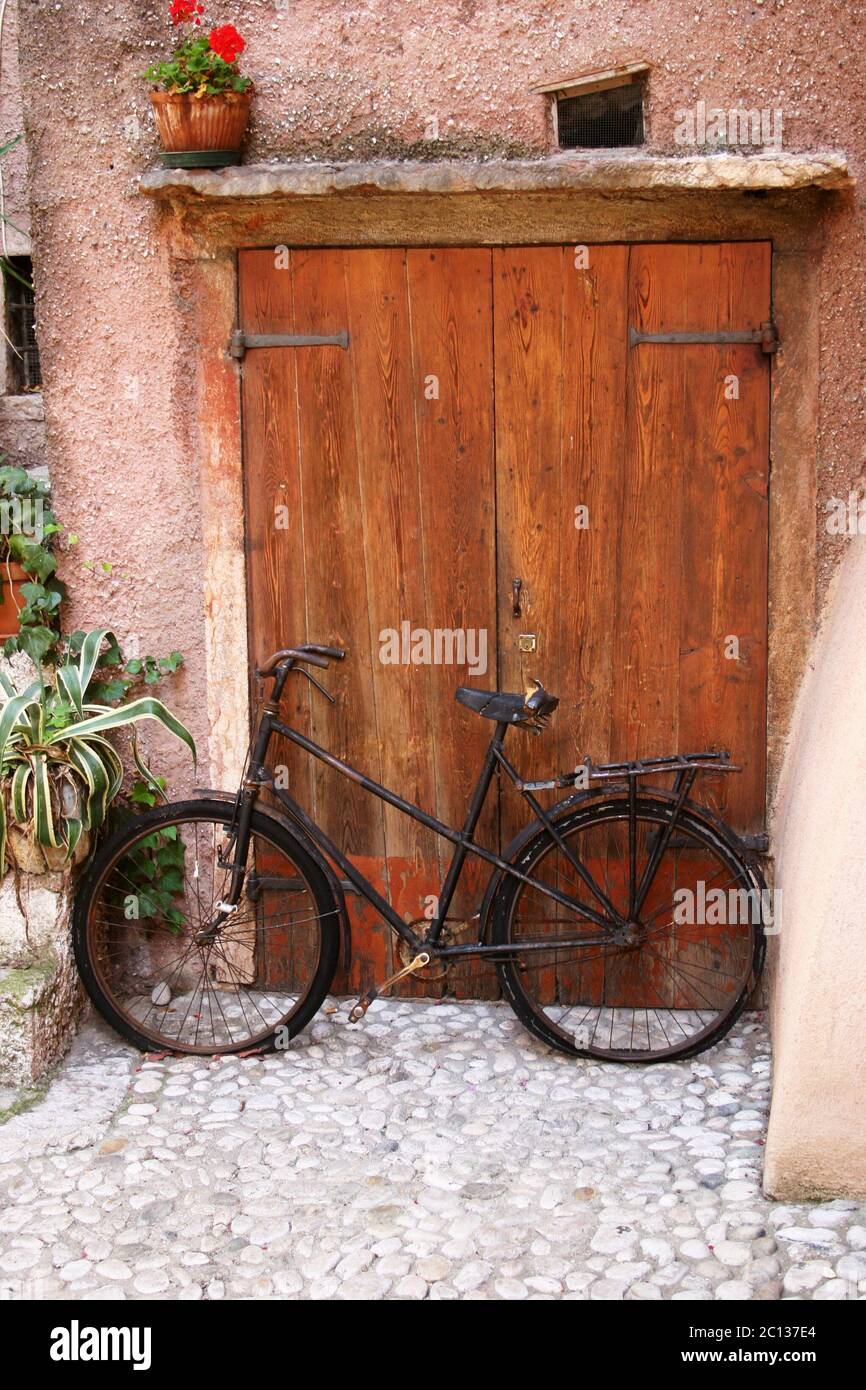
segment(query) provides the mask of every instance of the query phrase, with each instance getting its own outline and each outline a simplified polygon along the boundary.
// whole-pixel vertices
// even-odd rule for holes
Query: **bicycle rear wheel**
[[[570,1055],[625,1062],[661,1062],[694,1055],[718,1041],[735,1022],[760,974],[764,958],[763,901],[758,879],[721,833],[692,813],[682,812],[654,873],[642,909],[632,913],[628,798],[618,797],[573,811],[555,823],[558,834],[607,899],[607,908],[594,897],[563,850],[544,829],[512,861],[515,867],[601,914],[602,927],[583,910],[564,907],[536,887],[504,877],[494,901],[492,939],[497,944],[514,943],[515,954],[497,965],[503,992],[526,1027],[541,1040]],[[635,880],[638,884],[672,817],[672,807],[658,799],[637,799],[634,832]]]
[[[327,877],[300,841],[270,816],[257,811],[253,816],[244,892],[237,906],[216,932],[209,931],[228,892],[233,858],[232,804],[215,800],[180,802],[147,811],[109,839],[98,854],[75,900],[73,941],[78,968],[96,1008],[126,1038],[141,1049],[210,1055],[272,1048],[296,1035],[317,1012],[330,987],[339,954],[339,908]]]

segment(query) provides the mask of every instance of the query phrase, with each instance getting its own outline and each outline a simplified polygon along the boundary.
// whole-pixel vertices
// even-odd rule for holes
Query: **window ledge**
[[[139,190],[148,196],[188,202],[296,197],[323,197],[355,192],[417,194],[577,191],[605,193],[692,191],[792,191],[809,188],[838,189],[853,186],[846,156],[839,152],[734,154],[665,156],[622,150],[558,154],[536,160],[446,161],[378,161],[351,163],[310,162],[239,165],[216,171],[157,169],[144,173]]]
[[[11,420],[42,422],[44,418],[43,396],[41,390],[23,393],[12,392],[0,394],[0,413],[6,421]]]

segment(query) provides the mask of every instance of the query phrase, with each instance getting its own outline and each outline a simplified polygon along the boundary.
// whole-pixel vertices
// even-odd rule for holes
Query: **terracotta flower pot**
[[[247,125],[253,92],[251,88],[242,93],[227,93],[199,98],[194,95],[152,91],[150,95],[157,127],[164,149],[163,162],[170,167],[219,167],[240,162],[240,151]]]
[[[25,583],[33,581],[33,576],[27,574],[20,565],[7,557],[0,564],[0,641],[4,641],[9,637],[18,635],[19,629],[18,614],[25,602],[21,595],[21,586]]]

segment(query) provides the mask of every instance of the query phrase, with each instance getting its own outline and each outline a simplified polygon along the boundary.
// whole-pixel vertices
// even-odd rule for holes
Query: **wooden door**
[[[742,833],[763,829],[765,800],[768,505],[769,359],[757,344],[629,343],[629,328],[641,333],[756,331],[770,316],[770,244],[734,244],[513,248],[493,251],[500,667],[503,685],[517,690],[536,675],[562,699],[554,737],[534,740],[525,757],[537,776],[553,754],[562,767],[574,767],[588,752],[596,761],[727,747],[743,773],[701,779],[700,789]],[[513,618],[508,595],[514,578],[521,578],[520,619]],[[521,807],[503,806],[503,827],[515,828]],[[536,637],[536,652],[525,656],[518,648],[520,633]]]
[[[337,347],[255,350],[243,363],[243,395],[251,647],[254,657],[297,640],[343,645],[351,655],[326,678],[338,701],[333,707],[299,678],[293,678],[284,710],[315,740],[451,824],[461,822],[491,726],[453,701],[456,685],[496,686],[496,640],[492,312],[489,250],[292,251],[285,267],[273,251],[244,251],[240,257],[240,325],[249,332],[326,334],[348,329],[349,351]],[[446,869],[451,846],[288,745],[273,749],[293,793],[408,920],[423,917]],[[358,897],[349,900],[357,932],[350,987],[363,989],[392,969],[392,935]],[[425,662],[424,636],[476,633],[473,661]],[[479,834],[487,843],[497,843],[497,808],[491,797]],[[468,965],[454,979],[462,993],[481,990],[478,967]],[[455,640],[442,635],[439,656],[458,658]],[[469,886],[454,909],[471,910]]]
[[[240,253],[240,324],[248,332],[314,334],[348,332],[348,346],[255,349],[243,363],[243,397],[251,651],[255,658],[297,639],[336,642],[351,652],[326,678],[339,699],[333,707],[297,679],[283,707],[312,737],[452,824],[461,821],[491,725],[453,702],[457,684],[517,690],[535,676],[561,698],[560,708],[544,738],[511,734],[511,753],[528,775],[575,766],[588,753],[597,760],[727,745],[745,771],[702,788],[742,831],[762,829],[764,812],[769,361],[755,344],[629,344],[629,332],[753,330],[769,317],[770,251],[766,243],[521,248],[252,251]],[[408,919],[421,917],[451,853],[449,845],[287,746],[273,750],[293,792]],[[389,932],[350,897],[356,933],[351,989],[382,979],[395,959]],[[428,660],[418,633],[484,634],[487,661]],[[487,809],[479,838],[496,847],[526,819],[521,802],[509,791]],[[459,995],[493,992],[491,971],[467,965],[447,982]],[[454,911],[471,912],[481,865]],[[441,640],[438,656],[460,658],[451,638]],[[513,615],[513,580],[521,579],[519,618]],[[520,636],[535,638],[534,653],[520,652]],[[441,993],[438,981],[408,990]]]

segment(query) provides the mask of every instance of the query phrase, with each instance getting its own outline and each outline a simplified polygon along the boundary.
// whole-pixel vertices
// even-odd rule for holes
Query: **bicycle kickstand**
[[[375,999],[401,979],[423,968],[429,964],[431,958],[428,952],[421,952],[406,966],[388,978],[377,988],[370,989],[361,996],[349,1014],[349,1023],[355,1023],[360,1022]]]

